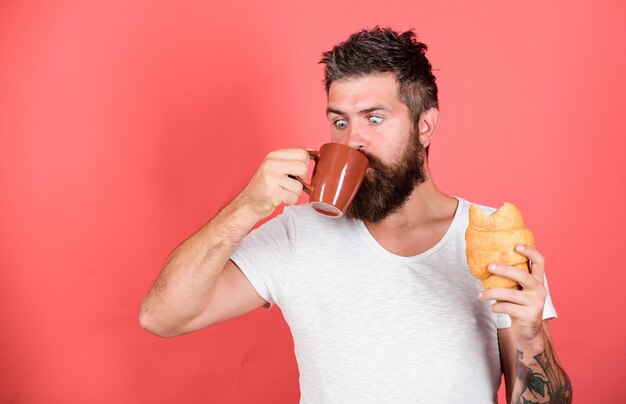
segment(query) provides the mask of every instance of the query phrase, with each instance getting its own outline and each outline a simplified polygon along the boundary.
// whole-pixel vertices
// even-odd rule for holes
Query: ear
[[[438,109],[434,108],[430,108],[422,113],[419,120],[418,124],[419,138],[420,142],[424,148],[428,147],[431,141],[432,136],[433,136],[439,121],[439,113]]]

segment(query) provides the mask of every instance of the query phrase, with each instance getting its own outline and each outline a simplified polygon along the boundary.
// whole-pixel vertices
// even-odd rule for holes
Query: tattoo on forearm
[[[556,404],[570,404],[572,400],[572,389],[570,381],[568,377],[562,369],[557,364],[550,345],[549,344],[545,351],[533,357],[535,362],[531,363],[531,368],[523,363],[524,354],[518,350],[518,359],[516,365],[516,379],[513,391],[512,403],[519,404],[551,403]]]

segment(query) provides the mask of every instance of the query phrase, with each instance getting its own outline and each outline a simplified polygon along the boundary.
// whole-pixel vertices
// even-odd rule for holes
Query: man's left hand
[[[519,283],[521,290],[500,288],[487,289],[479,293],[478,297],[482,300],[498,300],[491,307],[492,312],[510,315],[512,323],[511,328],[513,337],[520,347],[529,347],[539,348],[538,345],[543,345],[542,330],[542,318],[547,292],[543,282],[544,278],[544,258],[534,247],[518,244],[515,250],[529,259],[529,273],[515,267],[494,263],[489,264],[488,268],[491,273],[511,279]]]

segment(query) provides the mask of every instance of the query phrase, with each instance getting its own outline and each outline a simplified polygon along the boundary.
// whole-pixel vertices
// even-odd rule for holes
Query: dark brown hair
[[[414,32],[410,30],[399,34],[390,28],[381,28],[377,26],[369,30],[362,30],[351,35],[348,40],[337,45],[331,50],[323,53],[320,63],[325,65],[324,85],[328,94],[331,83],[336,80],[390,72],[395,73],[398,84],[398,94],[400,99],[410,110],[415,130],[422,113],[428,109],[433,107],[438,109],[438,95],[435,77],[432,72],[432,67],[425,55],[427,48],[425,44],[417,41]]]

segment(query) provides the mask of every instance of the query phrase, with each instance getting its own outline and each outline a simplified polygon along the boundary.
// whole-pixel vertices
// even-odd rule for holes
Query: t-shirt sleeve
[[[265,223],[247,235],[231,257],[231,259],[243,273],[260,296],[270,304],[262,307],[269,309],[276,304],[281,305],[286,289],[288,276],[294,257],[296,241],[296,234],[295,221],[290,207],[286,207],[283,213]]]
[[[544,285],[547,291],[547,294],[542,317],[544,320],[558,317],[555,309],[551,299],[547,278],[544,273]],[[511,321],[510,316],[506,314],[496,313],[496,326],[498,329],[511,327]]]

